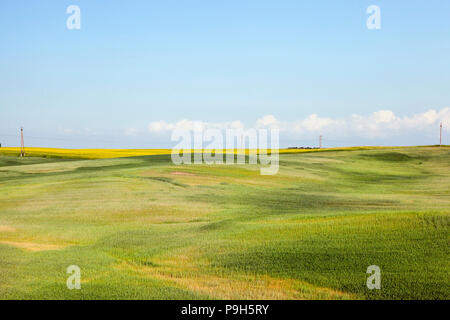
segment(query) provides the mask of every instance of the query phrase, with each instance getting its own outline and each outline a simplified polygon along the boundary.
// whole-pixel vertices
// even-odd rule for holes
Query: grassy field
[[[450,299],[450,147],[407,147],[401,148],[354,148],[311,152],[287,151],[280,155],[280,170],[276,176],[261,176],[256,165],[173,165],[167,151],[131,150],[26,150],[36,157],[18,158],[16,149],[0,149],[0,299],[329,299]],[[379,265],[382,273],[382,290],[369,290],[366,286],[368,265]],[[66,268],[70,265],[78,265],[82,272],[82,290],[68,290]],[[107,158],[121,156],[127,158],[84,160],[74,158]]]

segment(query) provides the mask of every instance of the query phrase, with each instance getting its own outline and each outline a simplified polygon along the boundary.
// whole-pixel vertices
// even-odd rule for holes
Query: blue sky
[[[152,123],[166,123],[169,129],[181,121],[200,121],[217,124],[239,121],[248,128],[268,121],[291,129],[282,131],[281,146],[314,144],[319,134],[323,134],[326,146],[367,144],[406,145],[437,143],[438,122],[444,121],[445,137],[449,141],[450,104],[450,2],[445,0],[417,1],[342,0],[290,1],[203,0],[153,1],[48,0],[44,1],[2,0],[0,4],[0,143],[7,146],[19,145],[18,128],[24,125],[27,145],[59,147],[171,147],[169,130],[152,130]],[[66,29],[66,8],[73,3],[81,8],[81,30]],[[377,4],[381,9],[381,30],[368,30],[366,7]],[[356,128],[358,121],[365,124],[363,130]]]

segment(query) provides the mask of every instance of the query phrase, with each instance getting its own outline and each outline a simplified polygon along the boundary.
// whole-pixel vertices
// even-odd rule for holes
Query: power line
[[[84,136],[69,138],[47,137],[43,137],[33,136],[27,135],[27,139],[43,140],[56,141],[67,141],[71,142],[76,141],[80,141],[80,138],[89,138],[90,140],[91,141],[105,143],[116,143],[121,140],[102,140],[104,139],[97,140],[94,136],[94,140],[90,137],[84,137]],[[0,133],[1,136],[13,137],[17,137],[17,135],[8,134],[4,134]]]

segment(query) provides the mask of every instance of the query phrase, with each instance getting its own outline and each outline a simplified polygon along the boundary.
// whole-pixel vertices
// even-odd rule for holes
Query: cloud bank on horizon
[[[371,145],[398,146],[427,145],[435,145],[439,143],[439,123],[443,124],[443,144],[450,145],[450,106],[439,109],[430,109],[423,112],[406,115],[399,115],[391,110],[380,110],[367,114],[353,114],[341,117],[326,117],[313,112],[307,116],[285,120],[272,114],[268,114],[257,118],[253,122],[240,120],[215,121],[195,120],[186,118],[174,121],[163,120],[151,121],[145,125],[144,119],[142,126],[127,126],[111,128],[111,131],[97,130],[89,128],[79,129],[60,127],[56,128],[56,135],[42,134],[34,130],[26,130],[25,135],[26,146],[33,147],[90,148],[143,148],[147,149],[158,148],[173,148],[177,143],[171,140],[172,133],[174,129],[197,130],[218,129],[223,131],[227,129],[278,129],[280,133],[280,147],[299,146],[318,146],[319,136],[323,136],[323,147],[332,147]],[[8,134],[0,133],[2,146],[19,146],[19,137],[17,129],[14,135],[13,130]]]
[[[407,116],[397,116],[392,110],[380,110],[367,115],[363,115],[353,114],[347,117],[332,118],[320,116],[314,113],[302,119],[291,120],[285,121],[277,119],[274,115],[266,115],[260,118],[251,126],[246,126],[243,122],[239,120],[224,122],[211,122],[196,120],[185,119],[174,122],[168,122],[164,120],[150,122],[147,129],[150,133],[170,136],[170,132],[176,129],[193,130],[205,130],[211,128],[224,130],[229,129],[264,128],[274,128],[279,129],[281,134],[287,136],[294,138],[307,138],[314,137],[320,134],[331,136],[335,139],[346,139],[350,137],[369,138],[375,141],[400,135],[407,135],[413,132],[435,133],[441,121],[445,132],[450,132],[450,108],[443,108],[439,110],[431,109],[425,112],[414,114]],[[136,129],[130,128],[126,132],[137,132]]]

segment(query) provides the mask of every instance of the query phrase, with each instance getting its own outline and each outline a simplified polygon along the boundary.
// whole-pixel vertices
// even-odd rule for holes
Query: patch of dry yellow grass
[[[319,287],[306,282],[300,281],[293,279],[281,279],[270,277],[266,275],[230,274],[221,276],[202,271],[208,263],[206,260],[201,259],[198,255],[199,248],[194,247],[184,248],[177,253],[172,252],[173,255],[155,260],[155,266],[144,266],[135,264],[128,261],[123,261],[115,267],[122,270],[128,270],[150,278],[157,279],[185,290],[189,290],[196,293],[207,296],[213,299],[288,300],[331,299],[357,299],[356,295],[324,287]]]
[[[120,269],[128,269],[145,276],[160,280],[165,281],[182,289],[186,289],[209,297],[213,299],[236,299],[279,300],[339,299],[356,299],[357,297],[351,294],[329,288],[315,286],[308,283],[291,279],[278,279],[267,276],[245,275],[229,275],[229,277],[221,277],[216,275],[186,272],[187,273],[171,272],[159,267],[140,266],[124,262],[117,266]]]
[[[15,232],[16,230],[15,228],[5,225],[0,225],[0,232]]]
[[[57,250],[64,248],[65,247],[60,245],[46,244],[37,243],[23,242],[2,241],[0,241],[0,244],[4,244],[8,245],[28,251],[36,252],[40,251]]]

